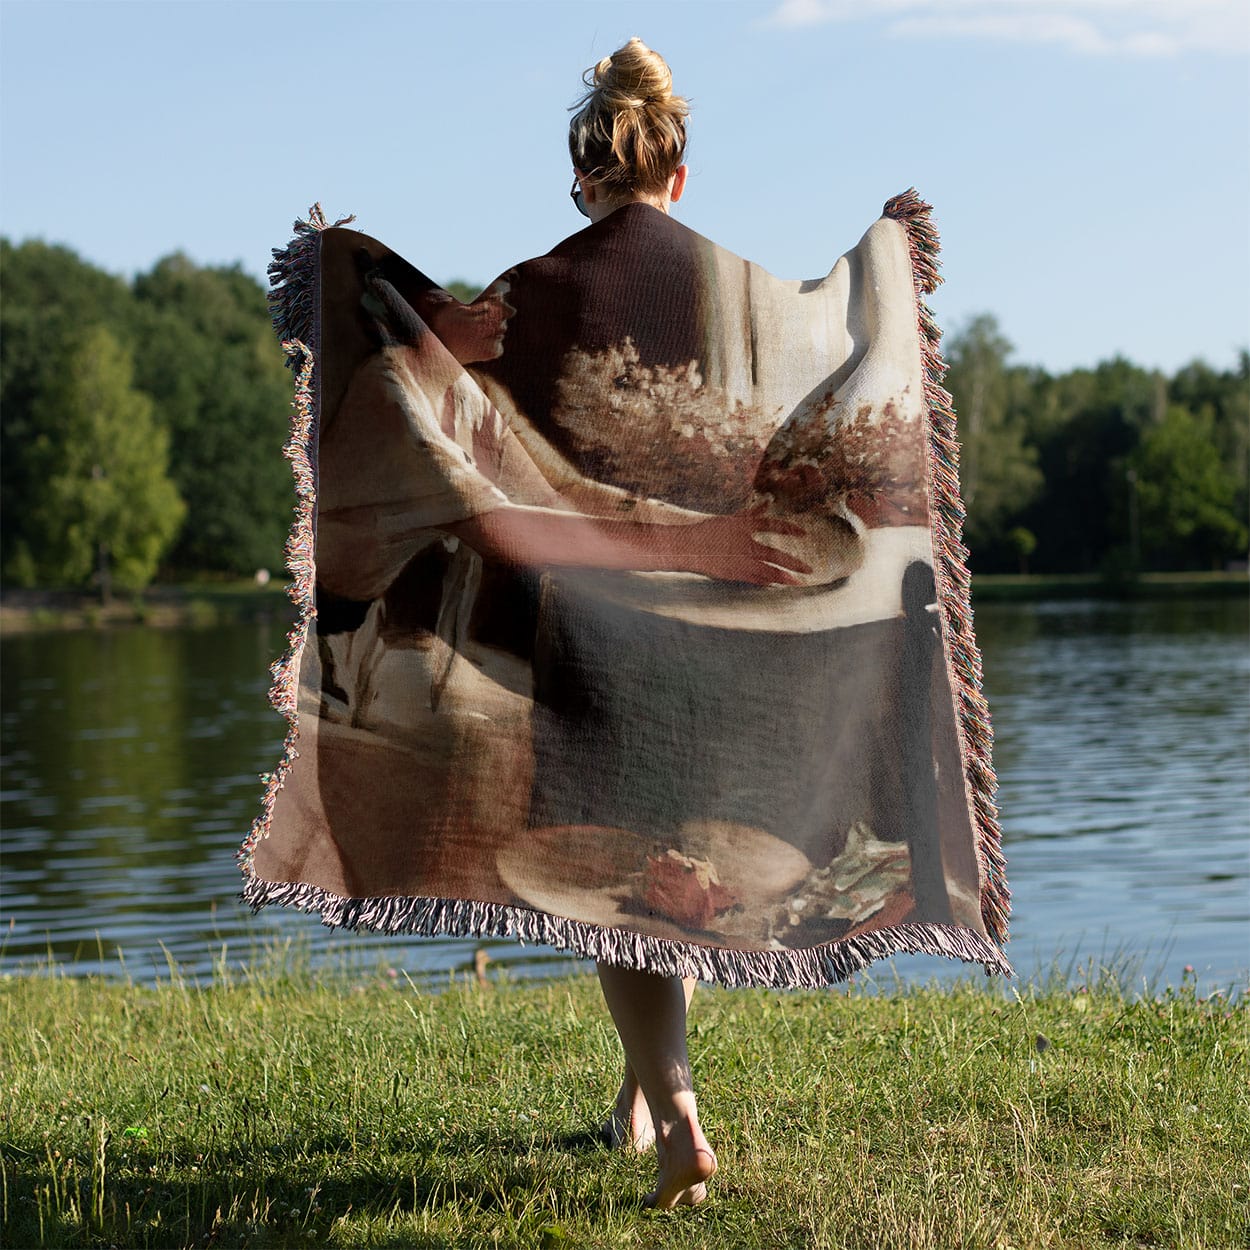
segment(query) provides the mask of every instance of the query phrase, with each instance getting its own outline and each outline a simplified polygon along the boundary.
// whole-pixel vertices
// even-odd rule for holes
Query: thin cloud
[[[1250,48],[1250,6],[1243,0],[876,0],[870,7],[859,0],[782,0],[767,21],[772,25],[793,28],[836,22],[860,21],[880,24],[886,35],[901,38],[958,38],[1055,46],[1081,55],[1147,57],[1169,57],[1188,51],[1239,53]]]

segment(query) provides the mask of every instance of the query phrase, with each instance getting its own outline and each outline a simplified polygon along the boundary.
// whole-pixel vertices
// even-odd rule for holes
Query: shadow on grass
[[[527,1228],[539,1245],[542,1221],[553,1214],[535,1207],[534,1198],[561,1177],[570,1182],[586,1170],[576,1155],[612,1155],[593,1131],[526,1135],[464,1129],[404,1142],[393,1140],[356,1147],[340,1138],[303,1139],[297,1146],[274,1144],[212,1153],[188,1176],[189,1165],[145,1153],[126,1165],[112,1164],[101,1185],[99,1175],[0,1147],[8,1184],[5,1245],[63,1247],[105,1244],[116,1246],[277,1247],[324,1243],[341,1219],[368,1225],[370,1246],[453,1246],[464,1241],[412,1228],[424,1214],[434,1220],[453,1212],[461,1219],[495,1215],[521,1233]],[[579,1184],[576,1204],[584,1216],[594,1220],[641,1204],[640,1197],[609,1195]]]

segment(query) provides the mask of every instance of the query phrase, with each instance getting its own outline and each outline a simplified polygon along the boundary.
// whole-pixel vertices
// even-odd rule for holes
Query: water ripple
[[[543,974],[573,966],[566,956],[505,941],[413,940],[327,933],[314,918],[275,908],[253,918],[238,902],[237,846],[255,813],[263,773],[279,756],[282,726],[264,700],[267,666],[283,644],[279,625],[217,629],[209,652],[203,631],[126,631],[12,638],[3,642],[0,748],[5,855],[0,908],[9,931],[0,952],[0,969],[13,969],[48,955],[81,972],[118,971],[119,952],[130,975],[142,980],[167,975],[170,961],[194,977],[209,977],[221,959],[240,960],[273,941],[308,940],[319,959],[381,962],[437,977],[470,965],[476,945],[519,974]],[[1187,962],[1226,986],[1250,969],[1250,768],[1246,604],[1224,603],[989,605],[978,609],[977,622],[994,722],[1005,842],[1014,897],[1012,958],[1026,975],[1064,951],[1159,951],[1165,975],[1175,980]],[[940,960],[899,960],[904,974],[927,978],[947,968]]]

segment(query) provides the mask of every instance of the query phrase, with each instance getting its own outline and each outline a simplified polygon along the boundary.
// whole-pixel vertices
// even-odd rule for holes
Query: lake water
[[[428,980],[468,966],[480,944],[515,975],[539,975],[576,966],[565,955],[508,942],[388,938],[330,933],[309,916],[271,907],[256,918],[238,903],[235,853],[257,807],[260,774],[277,761],[284,725],[266,704],[267,666],[282,646],[283,626],[275,622],[206,629],[142,630],[14,636],[0,644],[3,859],[0,863],[0,971],[17,972],[53,960],[70,972],[123,974],[144,982],[167,977],[171,966],[205,980],[222,961],[233,967],[291,939],[321,961]],[[1250,658],[1245,600],[986,604],[976,613],[991,708],[1014,912],[1009,956],[1025,978],[1058,967],[1072,976],[1091,959],[1114,962],[1156,985],[1178,982],[1189,964],[1206,988],[1245,988],[1250,959]],[[908,958],[893,965],[906,981],[961,971],[943,960]]]

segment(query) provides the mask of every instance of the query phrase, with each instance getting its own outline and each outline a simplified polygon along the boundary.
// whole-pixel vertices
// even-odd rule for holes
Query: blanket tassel
[[[934,505],[933,527],[940,617],[948,672],[956,702],[958,731],[971,805],[977,824],[976,844],[982,878],[981,901],[983,923],[998,944],[1007,942],[1010,903],[995,795],[997,780],[992,764],[992,725],[982,690],[981,656],[974,640],[968,551],[960,539],[966,513],[959,490],[959,449],[952,397],[941,385],[946,369],[940,350],[941,332],[922,296],[932,293],[942,281],[939,271],[939,237],[931,219],[932,208],[912,188],[886,202],[882,214],[899,222],[907,232],[916,296],[930,434],[930,476]]]

